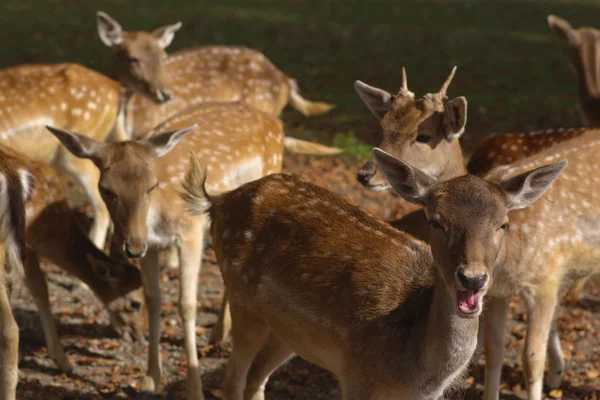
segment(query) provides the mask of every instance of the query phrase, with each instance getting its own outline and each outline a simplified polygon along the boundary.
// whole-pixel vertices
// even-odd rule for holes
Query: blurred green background
[[[524,0],[487,1],[459,0],[433,1],[359,0],[150,0],[144,1],[4,0],[0,14],[0,64],[4,66],[26,63],[73,61],[107,73],[111,70],[111,51],[102,45],[96,34],[95,12],[102,9],[119,21],[126,30],[152,30],[162,25],[180,20],[185,24],[168,51],[207,44],[243,45],[260,50],[288,75],[298,79],[305,98],[336,103],[339,107],[330,114],[308,119],[289,109],[282,115],[290,134],[351,147],[351,153],[359,153],[378,141],[377,123],[359,100],[353,89],[354,80],[359,79],[390,91],[397,91],[401,83],[401,66],[407,67],[409,88],[418,95],[438,89],[454,64],[459,69],[449,91],[450,97],[465,95],[469,102],[467,133],[462,140],[468,151],[484,134],[581,125],[577,107],[575,74],[569,67],[566,46],[555,38],[546,24],[546,16],[551,13],[566,19],[575,27],[588,25],[600,27],[600,5],[597,0],[560,1]]]

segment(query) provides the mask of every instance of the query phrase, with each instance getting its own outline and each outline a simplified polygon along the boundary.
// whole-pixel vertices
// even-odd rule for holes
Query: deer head
[[[103,143],[82,135],[51,127],[47,127],[75,157],[90,159],[100,169],[99,190],[107,207],[114,225],[114,239],[120,243],[119,249],[122,254],[130,258],[140,258],[144,256],[148,247],[147,238],[148,234],[147,223],[151,198],[154,190],[159,184],[152,168],[154,160],[167,154],[184,137],[193,130],[195,126],[186,129],[167,132],[142,140],[111,143]]]
[[[439,179],[450,164],[456,162],[457,153],[461,150],[457,140],[465,130],[467,111],[467,100],[462,96],[447,102],[446,92],[455,74],[456,67],[454,67],[438,93],[426,94],[423,98],[415,99],[414,94],[408,90],[405,68],[402,69],[403,79],[402,87],[397,95],[392,95],[384,90],[372,87],[360,81],[356,81],[355,88],[362,100],[372,113],[379,119],[383,137],[378,147],[392,155],[408,162],[435,177]],[[374,190],[382,190],[390,188],[372,156],[359,170],[357,178],[363,185]],[[460,153],[460,163],[462,163],[462,153]]]
[[[430,225],[430,242],[437,268],[445,283],[452,297],[456,299],[458,316],[469,318],[477,317],[481,313],[483,297],[490,286],[495,266],[504,246],[504,242],[508,227],[508,211],[527,207],[542,196],[567,165],[567,160],[540,167],[498,183],[493,183],[472,175],[467,175],[442,182],[379,149],[374,149],[373,156],[393,189],[407,201],[423,206]]]
[[[586,125],[591,126],[596,126],[600,125],[600,103],[600,76],[598,73],[600,66],[598,63],[600,59],[600,31],[590,27],[584,27],[577,29],[573,29],[571,25],[565,20],[553,15],[549,15],[547,19],[549,26],[556,36],[567,44],[569,49],[571,65],[575,69],[578,79],[579,92],[582,104],[582,112]]]
[[[114,69],[116,78],[126,89],[139,93],[160,104],[169,100],[171,96],[166,84],[167,78],[164,65],[167,55],[164,49],[169,46],[173,39],[175,34],[182,26],[181,21],[175,24],[162,27],[151,33],[141,31],[131,32],[123,31],[119,23],[108,15],[100,11],[97,14],[97,28],[100,39],[107,46],[113,48],[115,54]]]

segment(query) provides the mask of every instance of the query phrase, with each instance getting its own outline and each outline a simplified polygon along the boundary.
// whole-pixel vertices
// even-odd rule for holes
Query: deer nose
[[[157,90],[157,96],[158,102],[159,104],[163,104],[169,101],[172,97],[172,95],[168,92],[164,90]]]
[[[360,183],[364,185],[368,185],[375,174],[375,168],[369,168],[363,167],[358,171],[357,175],[357,179]]]
[[[148,247],[146,243],[140,246],[134,246],[127,242],[125,242],[124,245],[124,251],[128,258],[143,258],[146,253]]]
[[[483,289],[488,279],[488,277],[486,273],[481,274],[476,276],[470,277],[466,275],[462,272],[457,272],[456,276],[458,280],[465,290],[479,290]]]

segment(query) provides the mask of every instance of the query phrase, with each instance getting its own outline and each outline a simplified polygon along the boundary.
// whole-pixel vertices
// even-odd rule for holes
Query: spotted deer
[[[303,98],[300,94],[298,86],[295,80],[287,76],[274,65],[260,52],[245,47],[223,46],[205,46],[180,51],[170,55],[165,64],[165,69],[168,83],[173,95],[172,101],[159,105],[140,95],[134,95],[128,108],[128,129],[135,134],[143,133],[175,114],[191,106],[206,102],[220,102],[241,101],[274,116],[279,116],[285,106],[289,104],[306,116],[311,116],[325,113],[332,109],[333,105],[321,102],[312,102]]]
[[[157,103],[163,103],[171,97],[165,82],[163,63],[166,55],[164,50],[171,42],[175,32],[180,28],[180,23],[163,27],[151,33],[141,32],[124,32],[115,20],[98,11],[98,32],[103,42],[115,50],[115,76],[118,82],[80,65],[74,64],[22,65],[0,70],[0,142],[34,159],[47,162],[73,175],[86,191],[94,210],[94,220],[89,236],[98,247],[103,248],[110,219],[97,188],[98,172],[91,162],[74,157],[60,146],[57,140],[46,133],[45,125],[51,125],[69,130],[82,131],[97,141],[104,141],[108,139],[123,140],[129,136],[125,129],[125,105],[128,92],[136,92]]]
[[[525,298],[528,312],[527,332],[523,360],[529,399],[541,399],[544,369],[547,347],[549,363],[547,382],[552,387],[558,386],[564,372],[564,361],[557,332],[551,328],[559,285],[566,274],[598,272],[598,259],[596,213],[599,208],[597,193],[600,181],[590,172],[596,164],[594,158],[600,144],[600,132],[591,131],[508,165],[495,168],[486,175],[486,179],[506,179],[510,175],[543,163],[563,158],[569,161],[570,167],[541,201],[526,210],[508,214],[511,228],[507,234],[505,250],[498,262],[498,273],[494,274],[495,284],[489,293],[484,320],[483,338],[486,362],[485,399],[498,399],[504,340],[504,326],[508,297],[519,295]],[[459,139],[461,133],[449,137],[446,115],[463,116],[466,123],[466,100],[461,101],[463,110],[453,112],[454,102],[444,104],[445,98],[427,95],[422,99],[415,99],[413,94],[405,92],[393,97],[383,90],[357,83],[357,89],[368,108],[379,116],[384,133],[382,148],[420,168],[430,171],[434,177],[442,181],[466,174]],[[377,180],[380,189],[389,185],[383,180]],[[408,151],[418,146],[419,150]]]
[[[571,25],[565,20],[553,15],[548,15],[547,20],[549,26],[555,35],[560,39],[567,43],[569,51],[570,61],[571,66],[575,69],[579,94],[579,104],[582,119],[587,126],[594,127],[600,126],[600,77],[597,72],[600,68],[598,61],[598,54],[600,42],[600,31],[590,27],[584,27],[577,29],[573,29]]]
[[[507,210],[526,207],[539,198],[565,167],[565,161],[538,168],[497,184],[469,175],[442,182],[376,148],[372,155],[394,189],[406,200],[424,207],[431,224],[431,249],[424,243],[373,218],[338,195],[298,177],[278,174],[263,178],[221,195],[209,195],[205,189],[205,180],[210,177],[194,158],[185,183],[184,198],[195,214],[209,215],[213,242],[229,298],[232,321],[233,351],[228,363],[223,397],[228,400],[263,399],[266,382],[275,369],[296,354],[334,373],[339,379],[343,399],[438,399],[466,368],[476,347],[479,315],[484,297],[492,285],[496,260],[501,256],[507,228]]]
[[[135,305],[135,299],[128,298],[128,293],[141,286],[140,271],[134,266],[123,263],[119,264],[110,259],[93,244],[75,220],[66,200],[65,181],[46,163],[32,160],[0,145],[0,178],[2,233],[2,250],[0,254],[3,259],[0,290],[0,310],[4,336],[0,337],[3,358],[0,362],[0,391],[2,399],[15,399],[18,344],[18,330],[11,313],[7,288],[18,272],[23,271],[25,284],[33,296],[39,312],[49,355],[63,371],[70,372],[72,367],[60,342],[52,316],[46,280],[39,263],[40,257],[44,257],[66,271],[76,276],[90,287],[109,311],[115,326],[126,328],[127,308]]]
[[[207,103],[198,105],[172,117],[154,129],[147,138],[116,143],[102,143],[85,136],[53,128],[49,128],[71,153],[78,157],[92,160],[100,172],[99,188],[112,218],[114,229],[111,254],[119,253],[127,257],[141,259],[143,285],[150,326],[148,371],[141,385],[142,392],[155,392],[161,381],[161,366],[159,352],[161,295],[159,285],[158,250],[176,246],[179,255],[180,277],[180,312],[183,324],[188,365],[188,399],[202,399],[202,387],[199,374],[196,344],[196,322],[197,280],[201,265],[204,232],[208,223],[207,218],[199,219],[190,217],[178,195],[188,164],[188,152],[192,151],[204,161],[212,175],[206,187],[213,193],[230,190],[244,183],[281,170],[284,148],[319,150],[319,145],[310,146],[299,140],[284,137],[283,125],[279,119],[240,102],[230,103]],[[332,149],[323,147],[323,151],[328,152]],[[191,133],[194,124],[198,127]]]

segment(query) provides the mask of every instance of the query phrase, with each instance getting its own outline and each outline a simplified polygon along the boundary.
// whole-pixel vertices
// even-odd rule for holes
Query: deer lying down
[[[295,353],[332,372],[339,378],[343,399],[438,399],[466,367],[476,347],[479,316],[484,296],[490,287],[495,264],[507,230],[507,211],[526,207],[542,195],[567,164],[563,161],[542,167],[495,185],[470,175],[437,184],[434,178],[376,148],[373,155],[392,186],[406,200],[423,206],[430,221],[432,238],[431,251],[426,244],[373,218],[338,195],[295,176],[271,175],[221,195],[209,196],[205,188],[206,174],[194,157],[184,187],[184,198],[194,213],[210,215],[213,242],[229,298],[232,319],[233,351],[228,363],[224,393],[227,400],[264,399],[264,387],[272,372]]]
[[[12,316],[7,289],[15,269],[24,271],[25,282],[34,298],[39,311],[49,355],[63,371],[70,371],[72,367],[60,343],[52,316],[45,277],[40,267],[39,258],[44,257],[79,278],[89,286],[107,308],[116,327],[124,327],[125,321],[121,312],[132,304],[125,294],[141,286],[140,272],[136,267],[126,264],[117,265],[95,246],[79,226],[67,205],[64,180],[46,163],[33,161],[0,145],[0,227],[2,248],[0,252],[4,269],[0,274],[0,319],[4,334],[0,336],[1,347],[0,376],[0,392],[2,399],[11,400],[15,398],[18,344],[18,330]]]

